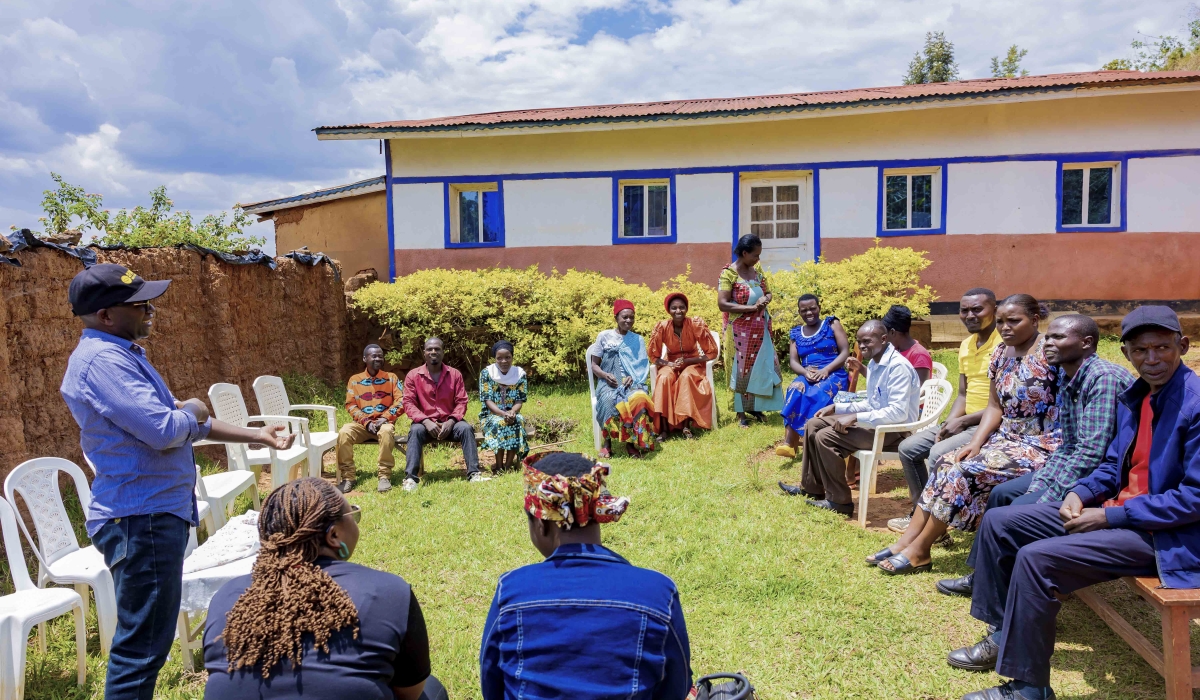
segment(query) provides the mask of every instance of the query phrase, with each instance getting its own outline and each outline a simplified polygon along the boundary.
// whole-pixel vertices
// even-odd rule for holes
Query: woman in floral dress
[[[625,444],[627,454],[635,459],[655,449],[656,436],[653,430],[655,419],[652,400],[648,392],[649,361],[645,342],[642,336],[632,331],[635,319],[635,306],[628,300],[616,299],[613,310],[616,328],[603,330],[585,353],[595,378],[595,417],[602,433],[603,446],[598,455],[605,459],[612,457],[612,442],[614,438]]]
[[[734,393],[734,407],[740,428],[750,427],[746,414],[761,422],[766,422],[762,411],[779,411],[783,405],[782,383],[778,360],[771,338],[771,317],[767,308],[772,298],[764,271],[759,263],[763,245],[755,234],[741,236],[734,250],[737,259],[723,268],[718,281],[718,309],[723,312],[725,362],[729,377],[729,387]]]
[[[996,328],[1004,342],[995,349],[989,368],[992,395],[973,439],[965,448],[939,458],[920,498],[911,522],[898,543],[867,559],[889,574],[913,573],[931,569],[930,548],[950,527],[974,532],[985,510],[989,494],[994,487],[1040,468],[1061,443],[1057,394],[1060,389],[1058,369],[1048,364],[1043,351],[1044,338],[1038,331],[1038,321],[1047,314],[1035,298],[1020,293],[1006,298],[996,310]]]
[[[529,450],[523,417],[519,414],[527,398],[528,382],[523,368],[513,365],[513,344],[506,340],[500,340],[490,350],[495,361],[482,371],[479,378],[479,393],[482,406],[479,419],[483,436],[483,447],[495,454],[495,470],[515,468],[518,462],[524,458]]]

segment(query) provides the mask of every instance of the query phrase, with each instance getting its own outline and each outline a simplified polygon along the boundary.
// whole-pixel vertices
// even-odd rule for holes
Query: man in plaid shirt
[[[1122,367],[1096,356],[1096,347],[1100,334],[1095,321],[1087,316],[1072,314],[1058,317],[1052,321],[1045,335],[1044,352],[1048,362],[1058,367],[1060,392],[1058,399],[1063,442],[1040,469],[996,487],[989,498],[988,510],[1005,506],[1061,501],[1080,479],[1093,471],[1103,458],[1116,429],[1118,396],[1135,381],[1133,375]],[[936,588],[944,594],[971,597],[974,573],[962,577],[939,581]],[[973,546],[966,564],[975,568],[975,550]]]

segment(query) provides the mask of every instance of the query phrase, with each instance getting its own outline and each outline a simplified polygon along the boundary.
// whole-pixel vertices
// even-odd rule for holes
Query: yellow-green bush
[[[865,320],[881,317],[892,304],[907,305],[915,318],[929,314],[929,303],[935,299],[932,288],[921,284],[921,273],[930,263],[923,252],[911,249],[880,246],[877,240],[875,246],[862,253],[837,262],[795,261],[791,270],[771,274],[769,282],[774,296],[772,308],[778,345],[787,348],[786,336],[789,329],[798,323],[797,300],[800,295],[810,292],[820,298],[823,314],[837,316],[851,335]]]
[[[662,305],[667,292],[683,291],[691,302],[690,314],[701,316],[715,329],[720,327],[714,288],[687,280],[691,269],[654,290],[643,284],[631,284],[590,271],[542,274],[533,266],[525,269],[498,268],[469,271],[436,269],[420,271],[397,279],[393,284],[377,283],[360,289],[353,298],[353,306],[392,332],[394,347],[387,355],[391,363],[416,362],[425,336],[436,335],[444,340],[449,361],[474,374],[487,364],[487,351],[496,340],[505,338],[514,342],[518,363],[535,376],[553,379],[584,374],[583,353],[601,330],[613,327],[612,304],[616,298],[628,298],[637,308],[635,331],[648,337],[656,322],[667,317]]]
[[[423,339],[434,334],[445,341],[448,362],[473,375],[488,363],[487,351],[497,339],[506,338],[515,343],[517,363],[539,378],[552,379],[583,376],[585,370],[583,354],[601,330],[613,327],[612,304],[619,297],[634,302],[637,312],[634,330],[647,338],[657,322],[668,317],[662,305],[666,294],[680,290],[692,303],[688,314],[702,317],[714,331],[721,330],[715,287],[689,280],[690,270],[664,283],[658,290],[588,271],[542,274],[533,266],[525,269],[493,268],[474,271],[430,269],[397,278],[393,284],[377,283],[361,288],[351,303],[374,322],[389,329],[395,346],[387,352],[389,362],[412,365],[419,362]],[[837,315],[851,333],[866,319],[880,316],[893,303],[905,303],[918,315],[928,314],[932,288],[920,285],[920,272],[930,263],[921,252],[877,246],[864,253],[836,263],[796,262],[791,270],[771,274],[769,284],[776,297],[770,308],[775,319],[775,341],[781,354],[787,353],[787,331],[797,322],[796,299],[805,292],[819,295],[825,313]]]

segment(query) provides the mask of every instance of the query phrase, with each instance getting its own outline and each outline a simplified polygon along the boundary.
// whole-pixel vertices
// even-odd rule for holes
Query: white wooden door
[[[753,177],[743,176],[741,183],[740,230],[742,235],[753,233],[763,242],[762,265],[769,270],[789,269],[794,259],[811,260],[814,255],[810,176],[806,173],[783,174]]]

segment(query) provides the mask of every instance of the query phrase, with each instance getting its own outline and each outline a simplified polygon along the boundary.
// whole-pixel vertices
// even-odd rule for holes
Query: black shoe
[[[343,479],[338,483],[337,487],[341,493],[345,494],[353,490],[354,486],[354,482],[349,479]]]
[[[959,669],[971,671],[986,672],[994,669],[997,662],[999,650],[997,645],[990,634],[974,645],[957,649],[949,653],[947,659],[948,664]]]
[[[958,596],[971,598],[973,589],[973,580],[974,572],[965,576],[953,579],[944,579],[937,582],[936,587],[939,592],[945,595],[952,596]]]
[[[852,516],[854,508],[853,504],[840,504],[834,503],[826,499],[818,500],[810,500],[806,501],[807,505],[813,506],[819,508],[832,511],[845,516]]]
[[[762,411],[749,411],[748,414],[756,420],[761,423],[766,423],[766,418]]]
[[[1026,696],[1017,691],[1012,682],[1007,682],[999,686],[969,693],[963,696],[961,700],[1026,700]],[[1056,696],[1052,689],[1047,688],[1042,691],[1041,700],[1056,700]]]
[[[807,498],[818,498],[817,494],[813,494],[803,490],[800,486],[785,484],[783,481],[778,482],[781,489],[787,494],[793,496],[803,496]]]

